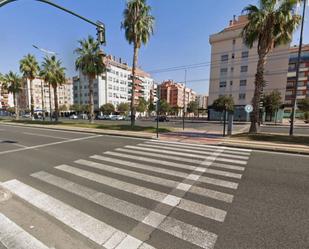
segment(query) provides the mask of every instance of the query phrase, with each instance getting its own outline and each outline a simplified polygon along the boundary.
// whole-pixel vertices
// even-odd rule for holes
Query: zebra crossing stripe
[[[227,169],[240,171],[244,171],[245,169],[245,167],[231,165],[219,163],[213,162],[215,163],[212,163],[211,167],[215,167],[220,168]]]
[[[195,156],[196,154],[201,155],[208,155],[215,150],[204,150],[196,149],[198,150],[187,149],[180,147],[163,146],[158,144],[148,144],[142,143],[137,145],[141,147],[144,149],[149,148],[153,148],[163,150],[167,150],[179,152],[184,152],[189,153]],[[221,156],[231,158],[242,159],[246,160],[250,158],[247,156],[231,154],[229,152],[223,151],[225,152],[221,154]],[[137,146],[124,146],[128,148],[136,147]],[[187,154],[183,154],[184,156]],[[205,157],[206,156],[202,157],[205,158]]]
[[[168,205],[172,205],[172,203],[164,202],[164,201],[169,194],[147,188],[137,185],[125,182],[88,171],[76,168],[66,165],[61,165],[54,168],[62,171],[102,184],[130,193],[146,198],[156,201],[161,203],[162,202]],[[192,201],[186,199],[182,199],[181,203],[176,207],[178,208],[207,218],[212,219],[223,222],[226,212],[220,209],[209,207],[205,205]],[[175,199],[180,200],[180,197],[174,196],[169,197]]]
[[[157,143],[171,145],[169,144],[183,145],[192,147],[203,148],[221,149],[225,150],[234,151],[246,152],[249,153],[253,151],[250,149],[245,149],[237,148],[222,146],[209,145],[199,144],[186,143],[171,141],[165,141],[155,140],[151,140],[151,142],[155,142]],[[148,143],[148,142],[149,141],[145,142]]]
[[[168,161],[153,159],[145,157],[139,156],[134,156],[116,152],[106,151],[108,152],[104,152],[104,154],[113,155],[141,161],[151,162],[168,166],[172,166],[184,168],[188,169],[188,165],[176,163]],[[207,162],[212,162],[215,160],[220,161],[233,163],[238,164],[246,165],[248,163],[245,161],[235,160],[231,159],[221,158],[220,157],[216,158],[211,156],[209,156],[203,160],[203,165],[207,165]],[[175,160],[176,157],[159,155],[163,158],[167,159],[168,157],[172,160]],[[192,163],[201,163],[201,161],[192,160]],[[118,151],[122,151],[125,149],[119,148]],[[180,159],[181,158],[177,159],[180,160]]]
[[[111,226],[95,218],[72,207],[52,197],[21,182],[17,180],[11,180],[1,184],[2,186],[9,190],[14,194],[25,201],[46,213],[63,223],[72,229],[78,232],[87,238],[91,240],[100,245],[102,245],[110,239],[118,230]],[[122,233],[122,239],[128,234]]]
[[[146,165],[128,161],[118,159],[105,156],[95,155],[90,157],[90,158],[103,161],[108,162],[114,163],[126,166],[136,167],[159,173],[164,174],[171,176],[177,176],[183,178],[187,178],[189,174],[182,172],[176,171],[162,168]],[[237,189],[238,185],[237,183],[229,181],[218,179],[213,178],[204,176],[200,176],[200,173],[197,174],[193,172],[188,179],[191,180],[195,181],[198,179],[199,181],[204,183],[228,188]],[[186,169],[186,167],[191,170],[194,171],[196,167],[187,165],[186,166],[182,166]]]
[[[142,152],[140,151],[130,150],[119,148],[120,149],[116,149],[116,151],[125,152],[140,155],[142,155],[154,157],[164,158],[172,160],[177,160],[191,163],[195,163],[199,164],[203,162],[202,161],[189,159],[180,157],[172,156],[168,156],[160,154],[154,153]],[[205,172],[208,173],[224,176],[234,178],[241,179],[241,174],[234,173],[223,171],[207,169]],[[206,158],[205,156],[204,158]]]
[[[49,249],[49,248],[20,227],[3,214],[0,213],[0,243],[1,243],[8,249]]]
[[[100,192],[94,190],[89,188],[75,183],[60,177],[55,176],[45,172],[39,172],[32,174],[32,176],[42,181],[53,185],[77,195],[97,204],[128,217],[132,218],[136,220],[152,227],[157,228],[167,233],[175,235],[171,232],[174,228],[167,225],[169,224],[165,224],[166,215],[161,214],[122,200]],[[191,235],[196,238],[196,230],[200,234],[200,230],[202,230],[204,235],[206,235],[206,237],[195,240],[194,244],[200,245],[206,242],[204,240],[212,240],[217,237],[214,234],[207,231],[190,225],[178,220],[174,218],[170,218],[172,223],[177,223],[181,224],[182,229],[186,230],[191,229]],[[138,245],[142,242],[129,235],[126,236],[130,236],[130,240],[134,245],[138,244]],[[186,240],[183,236],[178,238]]]
[[[99,163],[80,159],[80,160],[75,161],[75,163],[86,166],[112,172],[137,179],[138,180],[142,179],[144,181],[161,185],[173,188],[176,188],[185,191],[189,191],[192,193],[222,201],[231,203],[233,199],[233,195],[224,193],[217,191],[196,186],[192,186],[188,184],[181,183],[177,181],[170,180],[157,177],[147,174],[132,172],[128,170],[123,170],[120,168],[115,167],[104,164]]]

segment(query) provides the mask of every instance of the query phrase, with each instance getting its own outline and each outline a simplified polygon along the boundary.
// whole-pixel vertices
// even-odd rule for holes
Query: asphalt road
[[[306,249],[309,244],[309,157],[276,153],[260,152],[210,146],[191,145],[79,133],[0,125],[0,180],[2,188],[0,190],[0,248],[19,248],[96,249],[101,248],[134,249],[191,249],[204,248],[227,249]]]

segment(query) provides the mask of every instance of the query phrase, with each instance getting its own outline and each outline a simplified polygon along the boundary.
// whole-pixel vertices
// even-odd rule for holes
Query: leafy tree
[[[61,66],[62,62],[59,60],[57,60],[55,56],[46,56],[42,64],[42,69],[40,73],[40,74],[44,79],[44,81],[48,83],[53,89],[54,96],[55,116],[55,121],[57,122],[59,118],[59,109],[58,98],[58,94],[57,90],[58,86],[63,84],[66,82],[65,73],[65,68]]]
[[[20,70],[22,73],[24,78],[25,78],[30,81],[30,96],[31,108],[30,106],[31,111],[31,115],[33,118],[34,112],[34,106],[33,87],[33,81],[37,76],[39,72],[39,65],[34,55],[29,54],[25,56],[24,56],[22,60],[20,60]]]
[[[225,110],[230,112],[234,111],[234,101],[232,97],[233,96],[221,96],[213,102],[213,106],[212,106],[216,111],[221,112],[225,111]]]
[[[198,110],[198,102],[196,101],[193,101],[189,102],[187,110],[187,112],[197,114]]]
[[[265,106],[266,113],[269,113],[270,115],[270,117],[272,117],[274,112],[277,112],[280,107],[280,106],[282,102],[281,93],[276,90],[269,93],[270,94],[265,94],[262,100],[263,104],[264,108]]]
[[[81,112],[82,107],[80,107],[82,106],[78,104],[74,104],[70,106],[70,110],[71,110],[78,113]]]
[[[69,110],[68,109],[66,105],[64,104],[65,105],[61,105],[59,108],[60,113],[61,112],[65,112]]]
[[[125,103],[123,102],[119,104],[117,108],[118,112],[122,114],[126,114],[129,110],[129,108],[130,108],[128,103]]]
[[[101,110],[104,114],[105,115],[109,115],[114,112],[115,112],[115,108],[113,104],[109,103],[107,103],[105,104],[100,107],[100,112]]]
[[[249,133],[257,133],[257,127],[259,120],[259,106],[262,90],[265,84],[264,75],[264,66],[266,62],[267,56],[273,47],[291,42],[293,32],[299,25],[301,18],[294,10],[296,5],[299,0],[287,0],[283,1],[269,0],[260,0],[259,6],[251,5],[245,7],[243,11],[248,17],[249,22],[244,28],[242,32],[242,36],[246,45],[250,48],[257,42],[258,61],[257,66],[257,71],[255,77],[255,87],[254,96],[252,100],[253,107],[253,111],[251,114],[251,124]]]
[[[165,114],[164,115],[169,112],[170,112],[171,108],[169,104],[169,102],[168,104],[165,100],[161,100],[159,103],[159,114],[161,115]]]
[[[8,74],[4,75],[3,80],[4,84],[4,88],[7,89],[8,92],[13,94],[14,107],[14,111],[16,115],[16,120],[20,119],[19,118],[19,111],[18,96],[21,91],[22,83],[22,78],[17,74],[10,71]]]
[[[138,106],[136,108],[137,112],[144,113],[147,109],[147,102],[144,98],[140,98],[139,101]]]
[[[101,74],[105,71],[105,66],[103,62],[102,53],[100,49],[100,44],[93,37],[89,36],[88,39],[80,40],[79,43],[79,47],[74,52],[79,55],[75,62],[76,70],[80,70],[88,79],[89,89],[89,94],[90,116],[90,122],[93,123],[94,121],[94,81],[97,76]]]
[[[148,109],[147,107],[148,111],[148,114],[150,117],[152,112],[156,111],[156,107],[154,103],[152,102],[154,101],[150,101],[148,105]]]
[[[298,108],[303,112],[309,112],[309,97],[306,98],[298,101]]]
[[[139,50],[143,44],[147,44],[151,35],[153,34],[154,18],[151,14],[151,7],[147,4],[146,0],[130,0],[126,2],[126,7],[123,13],[123,21],[120,26],[125,30],[125,37],[129,44],[133,44],[134,51],[133,56],[132,76],[131,105],[130,104],[131,112],[131,126],[133,127],[135,124],[135,90],[136,70],[138,62],[138,54]]]
[[[15,112],[15,108],[13,107],[9,107],[5,110],[7,110],[7,112],[11,113],[9,114],[14,114]]]

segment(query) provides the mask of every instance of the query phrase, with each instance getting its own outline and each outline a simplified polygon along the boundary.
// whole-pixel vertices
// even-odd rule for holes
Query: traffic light
[[[97,24],[97,40],[101,45],[105,44],[106,40],[105,39],[105,29],[104,24],[98,21]]]

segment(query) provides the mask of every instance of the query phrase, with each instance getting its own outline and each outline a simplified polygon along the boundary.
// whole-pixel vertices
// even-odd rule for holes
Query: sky
[[[147,45],[142,48],[139,55],[139,65],[143,70],[148,71],[201,63],[209,62],[211,50],[209,43],[209,35],[220,31],[227,26],[233,15],[240,15],[243,8],[249,4],[257,4],[258,0],[147,0],[152,7],[152,14],[156,19],[154,33]],[[45,49],[57,52],[58,56],[62,61],[67,70],[67,76],[71,77],[77,74],[75,70],[74,63],[76,56],[73,51],[78,46],[77,41],[90,35],[96,36],[95,27],[77,18],[48,5],[32,0],[20,0],[0,8],[0,72],[5,73],[11,70],[18,72],[19,68],[19,60],[28,53],[36,55],[40,63],[45,55],[31,46],[36,45]],[[133,47],[125,40],[124,31],[120,28],[126,1],[122,0],[52,0],[56,3],[94,21],[100,20],[105,24],[107,44],[102,48],[107,53],[121,58],[131,66],[132,62]],[[208,92],[209,64],[203,67],[187,70],[187,86],[199,93],[204,94]],[[159,83],[168,79],[183,82],[186,73],[182,70],[160,73],[153,73],[152,77]],[[304,36],[304,43],[309,43],[309,6],[306,17]],[[295,32],[293,44],[299,43],[299,32]]]

